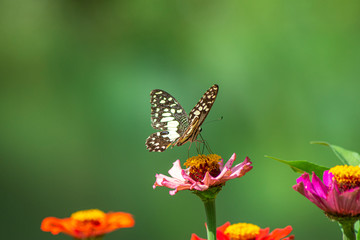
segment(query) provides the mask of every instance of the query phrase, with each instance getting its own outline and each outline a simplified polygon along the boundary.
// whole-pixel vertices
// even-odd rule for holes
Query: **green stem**
[[[354,225],[356,221],[357,220],[345,220],[343,221],[339,221],[340,226],[341,224],[343,235],[343,240],[354,240],[356,239],[355,228],[354,230]]]
[[[204,204],[206,215],[207,221],[207,240],[216,240],[216,214],[215,203],[215,199],[217,195],[221,190],[223,185],[220,185],[212,187],[205,191],[201,191],[193,190],[192,192],[197,195],[201,199]]]
[[[215,198],[213,198],[204,200],[203,201],[205,208],[206,215],[207,221],[207,239],[210,240],[216,240],[216,219]]]

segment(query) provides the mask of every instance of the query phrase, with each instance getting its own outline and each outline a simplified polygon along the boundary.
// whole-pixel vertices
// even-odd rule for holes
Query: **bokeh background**
[[[205,237],[205,214],[201,201],[187,190],[170,197],[166,188],[152,189],[156,173],[166,173],[176,159],[186,160],[188,145],[167,150],[163,153],[148,153],[144,145],[145,139],[156,130],[151,128],[149,94],[152,89],[159,88],[168,91],[189,111],[212,84],[217,83],[220,87],[219,95],[203,127],[203,134],[215,152],[227,159],[236,151],[239,162],[249,155],[255,168],[244,177],[228,182],[217,199],[218,225],[227,222],[248,222],[272,229],[292,225],[297,239],[341,239],[341,234],[336,223],[329,221],[322,212],[292,188],[299,175],[277,162],[263,157],[269,155],[289,160],[307,160],[331,167],[340,162],[327,147],[308,144],[313,140],[324,140],[354,151],[360,151],[359,120],[360,30],[359,1],[264,1],[155,1],[87,1],[21,0],[0,2],[0,169],[1,239],[71,239],[64,235],[53,236],[40,230],[40,222],[47,216],[66,217],[78,210],[97,208],[106,211],[124,211],[134,214],[136,226],[130,229],[122,229],[106,236],[106,239],[190,239],[191,232]]]

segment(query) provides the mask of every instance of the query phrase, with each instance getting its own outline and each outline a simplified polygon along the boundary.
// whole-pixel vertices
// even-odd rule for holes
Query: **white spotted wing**
[[[188,117],[185,111],[176,99],[164,90],[156,89],[150,93],[151,99],[150,101],[151,105],[151,124],[154,129],[162,130],[162,131],[154,133],[147,138],[146,143],[146,148],[151,152],[164,152],[169,146],[174,145],[180,146],[189,141],[194,142],[200,131],[200,127],[208,114],[216,98],[218,90],[218,85],[215,84],[207,91],[191,111]]]

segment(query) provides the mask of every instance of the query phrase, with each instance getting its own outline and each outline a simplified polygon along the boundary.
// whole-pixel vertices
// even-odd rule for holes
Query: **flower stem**
[[[207,240],[216,240],[216,218],[215,199],[217,195],[221,190],[223,185],[220,185],[212,187],[205,191],[201,191],[193,190],[192,192],[197,195],[201,199],[204,204],[206,215],[207,221]]]
[[[210,240],[216,240],[216,219],[215,202],[215,198],[211,198],[213,199],[209,199],[203,200],[204,205],[206,214],[207,222],[207,239]]]
[[[355,228],[354,230],[354,225],[356,221],[357,220],[345,220],[343,221],[339,221],[339,223],[342,228],[343,236],[343,240],[354,240],[356,239]]]

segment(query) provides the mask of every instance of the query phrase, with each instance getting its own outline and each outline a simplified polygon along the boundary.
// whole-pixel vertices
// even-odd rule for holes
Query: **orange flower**
[[[134,226],[135,222],[131,214],[122,212],[113,212],[105,213],[97,209],[91,209],[89,210],[79,211],[72,214],[70,218],[61,219],[53,217],[48,217],[43,220],[41,224],[41,230],[43,231],[50,232],[55,235],[61,232],[68,235],[72,236],[78,239],[84,239],[92,237],[97,237],[113,231],[120,228],[128,228]]]
[[[288,226],[282,229],[276,229],[269,233],[269,228],[262,229],[256,225],[247,223],[239,223],[230,225],[230,222],[226,222],[225,224],[217,228],[217,240],[293,240],[294,236],[293,235],[285,237],[290,234],[292,230],[292,226]],[[206,240],[199,237],[195,234],[192,233],[191,240]]]

